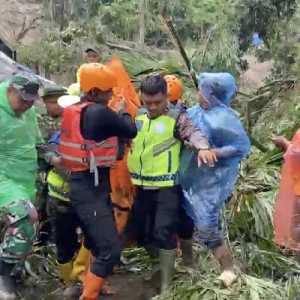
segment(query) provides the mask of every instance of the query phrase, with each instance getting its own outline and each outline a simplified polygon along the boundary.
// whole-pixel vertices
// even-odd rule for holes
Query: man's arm
[[[96,104],[89,106],[83,116],[82,131],[84,138],[95,140],[96,142],[104,140],[110,137],[116,136],[121,138],[130,139],[134,138],[137,134],[137,130],[134,122],[129,114],[123,112],[117,113],[109,109]]]
[[[189,118],[186,112],[182,112],[179,116],[176,123],[175,129],[174,136],[189,146],[198,151],[198,164],[199,168],[202,164],[207,164],[212,168],[217,160],[216,153],[212,150],[210,150],[210,146],[206,136],[197,128],[193,124]]]
[[[189,145],[191,147],[196,150],[206,149],[206,150],[210,148],[207,138],[199,129],[195,127],[189,118],[186,112],[182,112],[179,116],[176,123],[175,132],[174,136],[180,140],[184,143]]]

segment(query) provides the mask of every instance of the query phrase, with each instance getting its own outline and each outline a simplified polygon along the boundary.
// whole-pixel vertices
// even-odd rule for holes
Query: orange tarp
[[[284,162],[281,174],[281,179],[279,192],[276,201],[274,218],[275,242],[279,245],[288,249],[298,251],[300,250],[300,130],[298,130],[294,136],[290,145],[284,157]]]

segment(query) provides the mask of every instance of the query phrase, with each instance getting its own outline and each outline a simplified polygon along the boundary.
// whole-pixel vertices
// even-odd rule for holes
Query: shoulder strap
[[[143,107],[139,109],[137,113],[137,116],[139,116],[143,115],[147,113],[147,109]]]

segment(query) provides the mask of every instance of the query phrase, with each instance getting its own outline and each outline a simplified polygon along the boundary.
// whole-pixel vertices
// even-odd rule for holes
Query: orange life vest
[[[86,102],[79,104],[70,106],[64,109],[61,127],[61,139],[59,147],[59,151],[62,158],[64,167],[71,172],[75,172],[89,170],[97,175],[97,167],[111,167],[116,161],[118,153],[118,141],[117,137],[111,137],[99,143],[89,140],[84,139],[81,133],[80,126],[80,121],[81,111],[93,103],[89,102]],[[95,183],[99,180],[95,178]]]

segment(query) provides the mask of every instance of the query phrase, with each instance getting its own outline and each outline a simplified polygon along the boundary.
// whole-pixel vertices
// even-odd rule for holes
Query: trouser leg
[[[1,224],[4,226],[3,231],[3,235],[0,246],[0,299],[16,299],[14,280],[13,281],[14,270],[16,266],[22,266],[25,259],[31,253],[34,240],[36,239],[37,223],[38,219],[37,212],[30,200],[23,200],[21,201],[15,201],[10,203],[6,206],[0,208],[0,216]]]

